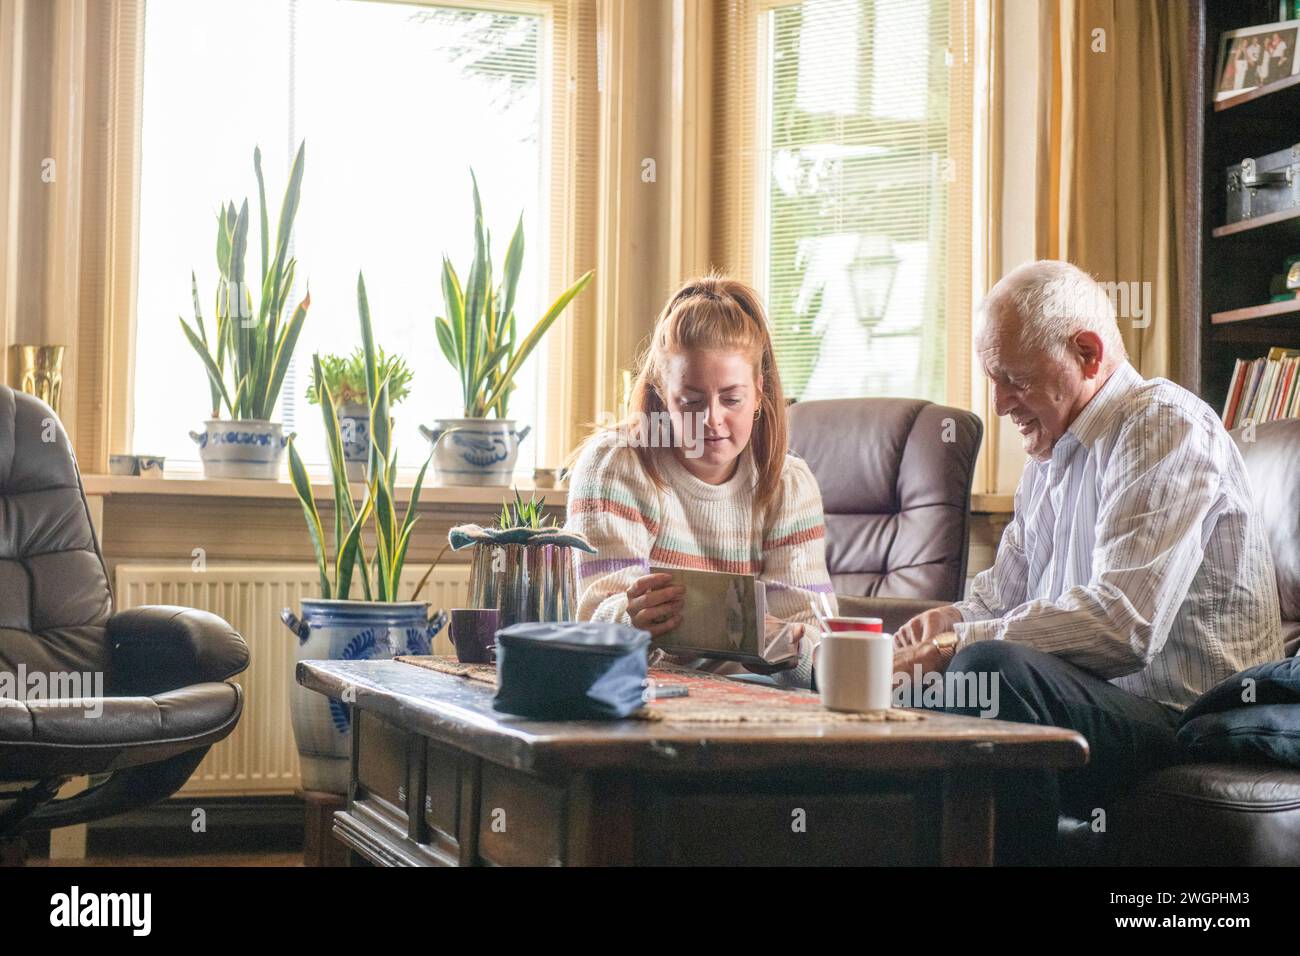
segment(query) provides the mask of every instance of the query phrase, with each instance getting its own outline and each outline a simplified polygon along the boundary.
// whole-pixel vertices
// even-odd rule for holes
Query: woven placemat
[[[765,724],[899,722],[922,720],[926,715],[913,710],[897,709],[859,713],[839,713],[825,709],[816,694],[768,687],[705,674],[686,668],[668,665],[649,668],[648,675],[654,681],[688,686],[689,696],[652,701],[631,716],[636,719],[678,724],[716,723],[761,723]],[[461,663],[453,657],[433,656],[398,656],[398,661],[496,687],[496,665]]]

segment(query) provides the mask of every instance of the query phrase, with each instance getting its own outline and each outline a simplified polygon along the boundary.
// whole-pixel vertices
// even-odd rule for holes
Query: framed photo
[[[1277,81],[1296,73],[1300,60],[1297,56],[1297,44],[1300,40],[1300,19],[1296,19],[1224,32],[1221,36],[1216,74],[1215,101],[1225,99]]]

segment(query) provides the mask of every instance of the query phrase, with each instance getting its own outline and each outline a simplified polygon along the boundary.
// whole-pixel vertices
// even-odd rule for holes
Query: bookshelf
[[[1270,302],[1270,276],[1282,271],[1282,259],[1300,252],[1300,206],[1238,223],[1226,223],[1226,169],[1247,157],[1258,157],[1300,144],[1300,73],[1215,103],[1214,97],[1219,42],[1222,32],[1280,20],[1278,0],[1193,0],[1189,21],[1186,121],[1188,150],[1186,160],[1187,201],[1181,214],[1183,311],[1176,370],[1182,384],[1196,392],[1218,412],[1223,409],[1236,359],[1260,359],[1273,347],[1300,348],[1300,299],[1278,303]]]

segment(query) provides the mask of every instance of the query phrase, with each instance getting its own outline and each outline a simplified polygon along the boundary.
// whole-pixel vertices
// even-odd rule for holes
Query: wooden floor
[[[194,854],[188,855],[125,855],[51,860],[47,858],[27,858],[26,865],[30,867],[297,867],[303,866],[303,854],[298,852]]]

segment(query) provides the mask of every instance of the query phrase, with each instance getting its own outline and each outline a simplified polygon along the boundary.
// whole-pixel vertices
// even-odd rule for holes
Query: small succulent
[[[503,503],[497,527],[503,530],[514,528],[540,529],[554,523],[554,514],[544,515],[545,498],[538,499],[532,495],[527,503],[523,501],[516,488],[514,504]]]

